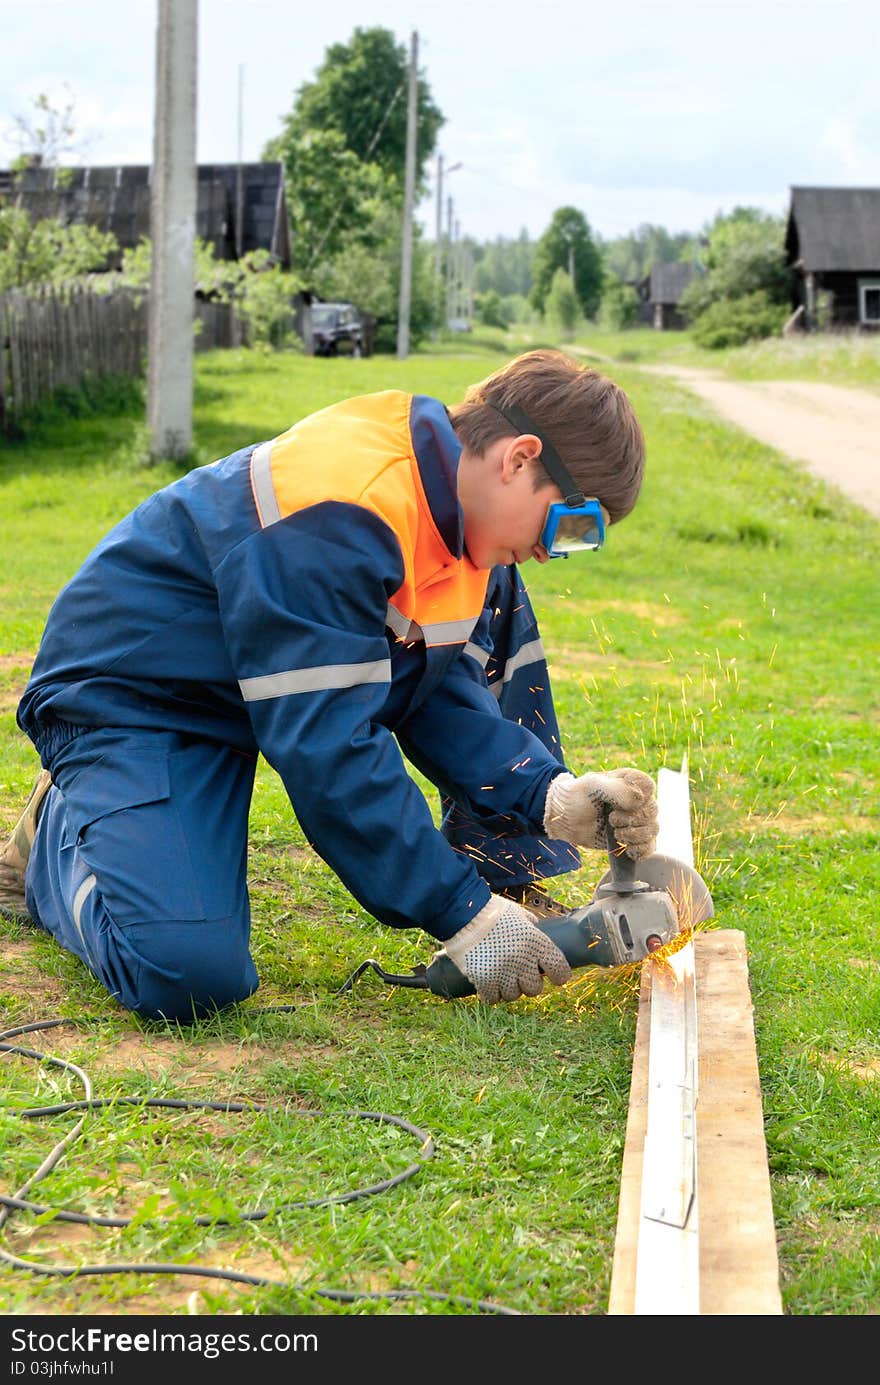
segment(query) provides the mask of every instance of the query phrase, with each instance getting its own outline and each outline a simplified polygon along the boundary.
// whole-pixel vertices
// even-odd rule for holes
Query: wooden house
[[[792,306],[807,328],[880,329],[880,188],[818,187],[792,187],[785,239],[786,260],[793,273]]]
[[[69,224],[84,223],[115,235],[120,251],[135,247],[150,231],[150,165],[55,168],[35,164],[15,176],[0,171],[0,190],[28,211],[33,219],[55,217]],[[275,162],[197,165],[196,235],[213,246],[217,259],[234,260],[251,250],[264,248],[281,267],[291,267],[291,241],[282,164]]]
[[[682,294],[698,272],[693,262],[663,262],[654,260],[648,275],[636,287],[640,302],[640,321],[650,324],[657,330],[680,329],[687,325],[679,305]]]

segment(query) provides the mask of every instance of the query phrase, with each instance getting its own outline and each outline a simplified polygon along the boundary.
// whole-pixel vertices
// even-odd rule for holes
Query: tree
[[[403,194],[407,116],[408,50],[384,27],[367,28],[356,28],[348,44],[331,44],[313,80],[300,86],[292,112],[285,118],[281,135],[267,147],[272,151],[263,157],[279,158],[287,164],[286,148],[310,132],[338,132],[345,147],[363,164],[375,163]],[[423,187],[425,164],[433,152],[444,117],[432,99],[425,77],[418,77],[417,92],[416,182]]]
[[[562,269],[570,275],[581,310],[587,317],[593,316],[599,304],[603,279],[603,273],[600,253],[593,239],[589,225],[583,214],[573,207],[565,207],[555,211],[550,225],[538,242],[533,263],[533,279],[530,300],[538,311],[543,312],[557,270]]]
[[[723,299],[735,299],[757,292],[765,292],[772,303],[784,304],[789,301],[790,273],[786,265],[784,246],[785,219],[754,208],[739,207],[727,215],[719,215],[707,230],[706,273],[693,281],[683,296],[682,305],[692,317],[697,317],[713,303]]]
[[[284,164],[292,231],[292,259],[299,273],[308,275],[317,261],[331,258],[341,247],[349,233],[369,225],[374,212],[387,198],[389,181],[377,164],[364,163],[346,146],[342,135],[336,130],[307,130],[284,146]]]
[[[46,218],[33,222],[23,209],[13,206],[0,207],[0,291],[43,283],[62,283],[91,272],[103,270],[118,248],[116,238],[110,233],[104,233],[91,226],[75,224],[69,226],[56,219]]]
[[[84,224],[66,224],[59,219],[50,217],[34,220],[11,199],[5,204],[0,198],[0,291],[43,283],[61,284],[92,272],[104,270],[119,248],[115,236]],[[20,155],[13,163],[12,192],[31,162],[56,169],[55,180],[60,185],[71,171],[56,168],[62,156],[83,148],[87,142],[76,135],[74,116],[75,98],[66,86],[60,106],[42,92],[33,99],[31,114],[14,114],[12,139],[19,147]]]
[[[545,301],[544,312],[545,318],[555,324],[564,338],[573,336],[580,314],[580,306],[572,278],[566,270],[560,268],[555,271],[549,292]]]
[[[498,237],[482,246],[474,245],[474,287],[476,292],[483,293],[493,290],[503,298],[513,296],[527,297],[532,285],[532,262],[534,257],[535,245],[529,238],[527,230],[523,229],[515,240]]]
[[[44,166],[57,167],[65,155],[82,152],[91,140],[76,133],[75,114],[76,97],[65,83],[58,104],[46,93],[40,93],[31,101],[32,109],[28,114],[13,114],[13,130],[7,137],[18,146],[19,156],[14,163],[19,170],[33,160]]]
[[[643,222],[636,230],[624,236],[601,242],[601,251],[606,270],[624,283],[636,283],[645,278],[654,262],[670,263],[682,260],[693,261],[698,255],[700,246],[699,237],[689,232],[671,233],[661,226]]]
[[[310,278],[310,285],[326,301],[350,301],[376,318],[374,347],[378,352],[396,350],[401,262],[402,225],[398,208],[386,204],[375,211],[369,222],[342,238],[342,244],[333,258],[317,264]],[[422,239],[419,227],[414,226],[410,314],[410,342],[415,347],[434,324],[436,307],[433,260]]]

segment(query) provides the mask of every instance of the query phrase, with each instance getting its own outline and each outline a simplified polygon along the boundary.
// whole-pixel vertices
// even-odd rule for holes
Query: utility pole
[[[197,185],[196,161],[197,0],[158,0],[153,167],[151,174],[151,219],[152,258],[148,318],[148,423],[151,457],[182,458],[190,451],[192,428],[194,274],[193,263]]]
[[[438,154],[435,225],[435,297],[437,314],[443,316],[445,304],[443,250],[443,192],[444,162],[442,154]],[[447,176],[463,166],[460,160],[446,169]],[[433,340],[438,340],[440,323],[438,321],[433,330]],[[450,251],[447,245],[447,258]],[[451,209],[449,215],[451,220]]]
[[[244,70],[243,65],[239,65],[238,102],[238,132],[236,194],[236,228],[235,239],[237,260],[241,259],[243,252],[243,74]]]
[[[446,293],[445,297],[446,327],[448,328],[449,322],[453,315],[454,271],[453,216],[453,198],[448,195],[447,200],[446,262]]]
[[[397,359],[406,359],[409,353],[411,296],[413,219],[415,178],[417,119],[417,72],[418,34],[413,30],[411,41],[405,160],[405,188],[397,344]]]
[[[473,280],[474,262],[473,255],[470,245],[467,245],[466,252],[464,294],[464,315],[470,331],[473,325]]]
[[[442,255],[442,195],[443,173],[443,155],[438,153],[437,166],[436,205],[435,220],[435,258],[434,291],[435,310],[437,317],[433,328],[432,335],[434,341],[438,341],[440,330],[440,316],[442,312],[443,298]]]
[[[243,206],[244,202],[243,181],[243,65],[239,64],[238,96],[237,151],[235,223],[235,254],[236,262],[240,261],[243,253]],[[239,305],[237,295],[233,293],[230,306],[231,314],[231,344],[237,348],[243,344],[242,321],[238,309]]]
[[[438,282],[441,278],[442,264],[442,195],[443,173],[443,155],[438,153],[437,170],[436,203],[435,230],[435,276]]]

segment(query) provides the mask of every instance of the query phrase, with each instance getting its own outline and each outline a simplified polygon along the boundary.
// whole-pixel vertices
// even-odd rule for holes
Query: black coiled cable
[[[57,1165],[81,1134],[89,1111],[123,1105],[221,1111],[227,1113],[258,1111],[268,1109],[259,1103],[201,1101],[143,1097],[94,1098],[90,1079],[83,1069],[68,1060],[7,1042],[21,1035],[76,1023],[66,1019],[50,1019],[26,1024],[0,1032],[0,1051],[58,1066],[74,1074],[83,1085],[86,1099],[47,1106],[26,1108],[17,1113],[21,1119],[34,1119],[78,1110],[84,1113],[70,1132],[57,1143],[29,1179],[13,1194],[0,1194],[0,1233],[16,1212],[27,1211],[39,1216],[51,1211],[58,1220],[118,1228],[132,1224],[130,1218],[105,1217],[52,1208],[32,1201],[28,1195]],[[519,1316],[518,1311],[490,1302],[432,1291],[405,1288],[385,1291],[352,1291],[329,1289],[313,1289],[246,1273],[193,1264],[159,1263],[127,1263],[78,1266],[36,1263],[21,1258],[0,1246],[0,1259],[13,1268],[36,1274],[63,1278],[126,1273],[185,1275],[218,1279],[255,1286],[286,1289],[300,1288],[303,1293],[338,1302],[355,1302],[361,1300],[433,1300],[471,1309],[475,1312]],[[385,1192],[417,1174],[435,1150],[431,1135],[403,1118],[380,1112],[352,1110],[340,1113],[351,1118],[394,1125],[413,1135],[419,1142],[418,1158],[400,1173],[388,1179],[336,1195],[286,1202],[285,1207],[316,1207],[350,1202]],[[237,1214],[235,1221],[257,1221],[272,1215],[272,1209],[257,1208]],[[230,1225],[229,1221],[215,1217],[195,1217],[198,1225]],[[325,1112],[300,1109],[295,1115],[318,1118]],[[169,1219],[151,1217],[152,1224]]]

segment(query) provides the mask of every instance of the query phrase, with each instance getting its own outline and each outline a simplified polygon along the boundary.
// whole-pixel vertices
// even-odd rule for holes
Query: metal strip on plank
[[[641,1196],[636,1259],[634,1313],[640,1315],[699,1314],[699,1218],[697,1188],[697,1151],[698,1047],[694,950],[692,942],[660,962],[646,962],[652,968],[647,1113],[641,1172]],[[658,806],[660,817],[658,851],[693,865],[688,778],[685,761],[681,773],[663,769],[658,775]]]

